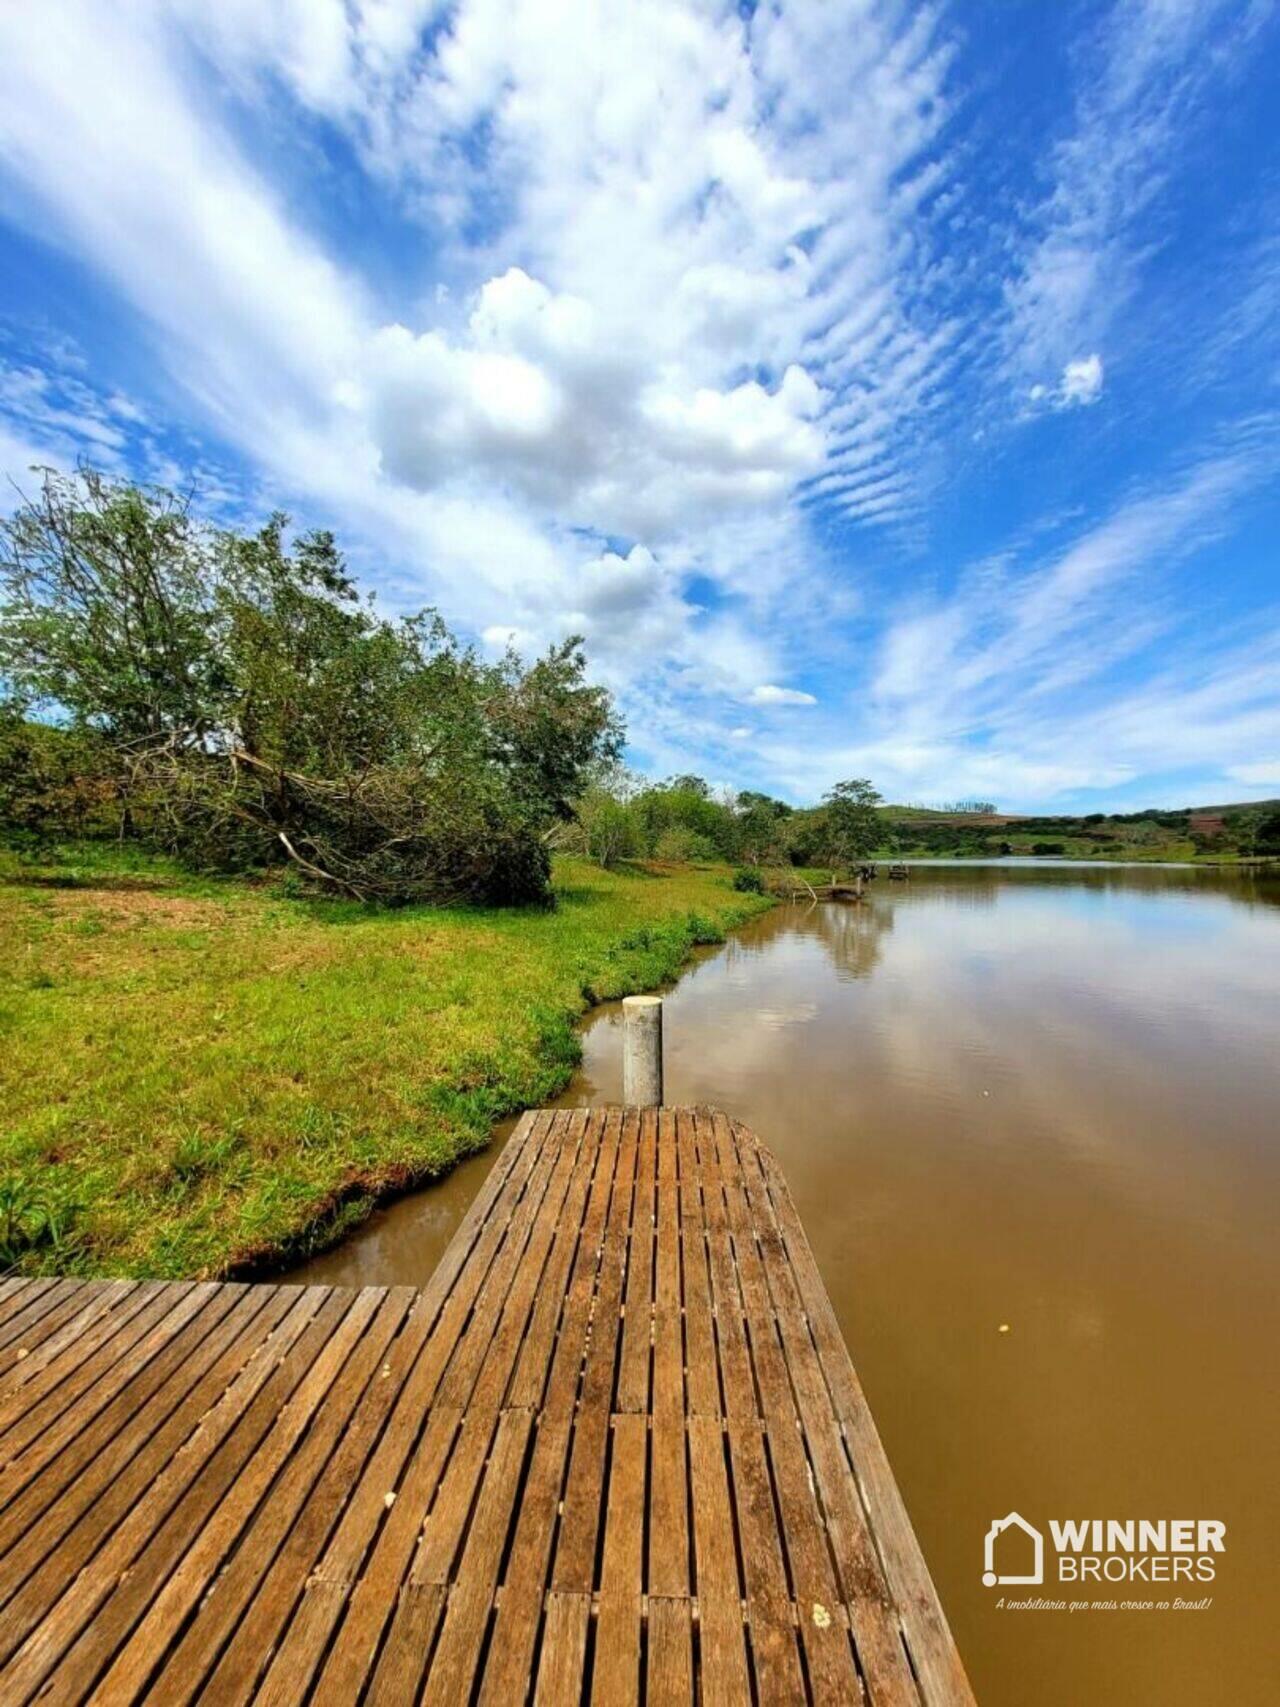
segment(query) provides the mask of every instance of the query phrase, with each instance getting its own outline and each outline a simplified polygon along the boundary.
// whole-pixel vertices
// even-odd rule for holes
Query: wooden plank
[[[753,1666],[761,1700],[802,1700],[804,1684],[771,1482],[760,1429],[753,1423],[731,1423],[728,1433],[733,1480],[733,1499],[745,1581],[747,1614],[750,1627]]]
[[[897,1615],[867,1518],[847,1466],[822,1372],[809,1334],[801,1300],[777,1228],[763,1198],[763,1181],[752,1155],[743,1164],[752,1206],[755,1240],[782,1342],[789,1382],[823,1508],[826,1529],[832,1548],[864,1675],[874,1680],[879,1698],[892,1703],[913,1703],[918,1700],[917,1686],[900,1639]],[[780,1429],[784,1424],[775,1412],[770,1416]],[[741,1153],[741,1137],[735,1129],[734,1137]]]
[[[135,1313],[96,1359],[94,1347],[86,1344],[83,1363],[74,1380],[66,1379],[46,1392],[38,1382],[14,1395],[14,1404],[30,1396],[31,1408],[0,1441],[0,1458],[5,1468],[2,1499],[5,1504],[30,1482],[37,1469],[47,1464],[79,1436],[146,1367],[151,1357],[179,1332],[209,1302],[209,1288],[176,1288],[172,1293],[161,1291]],[[45,1371],[45,1377],[57,1380],[56,1366]]]
[[[52,1285],[53,1281],[17,1275],[10,1275],[0,1280],[0,1325],[6,1320],[11,1311],[22,1306],[23,1302],[32,1295],[34,1289]]]
[[[35,1370],[30,1380],[26,1378],[27,1361],[18,1365],[12,1375],[13,1387],[0,1409],[0,1463],[15,1459],[26,1445],[43,1434],[53,1421],[74,1405],[77,1417],[84,1415],[91,1401],[76,1404],[110,1363],[96,1355],[120,1335],[120,1343],[106,1355],[116,1358],[156,1320],[164,1316],[178,1300],[179,1287],[170,1292],[161,1282],[133,1287],[116,1298],[93,1298],[82,1313],[84,1328],[78,1343],[59,1345],[63,1333],[57,1332],[50,1343],[58,1348],[48,1363],[41,1365],[43,1346],[29,1359]]]
[[[691,1416],[688,1424],[694,1541],[697,1581],[703,1699],[709,1702],[745,1702],[750,1696],[739,1570],[727,1476],[723,1430],[718,1420]]]
[[[155,1530],[129,1571],[115,1581],[109,1596],[59,1663],[55,1694],[69,1700],[80,1698],[118,1652],[158,1594],[173,1585],[174,1597],[165,1606],[152,1635],[166,1641],[199,1587],[254,1508],[265,1487],[307,1423],[362,1332],[380,1294],[331,1291],[243,1409],[236,1426],[187,1489],[181,1502]],[[135,1692],[127,1670],[111,1670],[101,1686],[105,1700],[132,1699]],[[159,1658],[151,1636],[135,1652],[140,1668]],[[190,1574],[179,1568],[197,1536]]]
[[[655,1210],[657,1146],[657,1121],[655,1109],[641,1111],[636,1168],[617,1397],[618,1411],[647,1412],[649,1407],[651,1347],[653,1330],[652,1295],[656,1231]]]
[[[25,1295],[18,1294],[14,1312],[0,1327],[0,1394],[9,1391],[11,1372],[22,1374],[24,1364],[63,1323],[79,1315],[85,1306],[85,1291],[74,1282],[28,1282],[33,1290]]]
[[[544,1111],[522,1118],[423,1294],[419,1307],[430,1331],[408,1376],[376,1452],[332,1536],[303,1598],[313,1601],[293,1621],[262,1684],[262,1701],[290,1701],[298,1679],[314,1677],[339,1620],[344,1625],[327,1659],[319,1687],[322,1694],[356,1688],[374,1657],[379,1637],[417,1537],[417,1524],[430,1502],[462,1416],[459,1410],[432,1404],[442,1374],[462,1333],[472,1327],[471,1311],[503,1242],[509,1220],[537,1165],[553,1117]],[[361,1582],[350,1593],[313,1592],[325,1584],[351,1585],[372,1542],[376,1548]]]
[[[569,1416],[562,1412],[544,1418],[538,1428],[527,1479],[521,1491],[509,1564],[480,1693],[482,1707],[502,1706],[526,1692],[543,1609],[552,1542],[566,1470],[571,1427]]]
[[[527,1190],[507,1221],[503,1242],[475,1302],[472,1320],[458,1341],[438,1389],[438,1402],[449,1407],[469,1404],[485,1364],[489,1365],[488,1383],[492,1386],[494,1361],[499,1364],[499,1392],[480,1402],[492,1409],[506,1384],[501,1362],[505,1353],[507,1372],[520,1348],[514,1322],[508,1320],[508,1312],[527,1311],[532,1291],[523,1292],[517,1285],[531,1250],[539,1250],[538,1233],[543,1224],[544,1211],[550,1211],[545,1226],[548,1243],[574,1158],[564,1155],[567,1122],[559,1118],[550,1124],[539,1149]],[[555,1197],[554,1182],[560,1180],[560,1197]]]
[[[64,1303],[73,1311],[83,1305],[80,1290],[75,1281],[49,1279],[9,1283],[15,1288],[8,1300],[8,1307],[0,1318],[0,1348],[7,1352],[16,1344],[24,1350],[30,1349],[26,1337],[46,1313]]]
[[[701,1190],[696,1149],[696,1129],[692,1110],[678,1110],[675,1117],[679,1161],[681,1248],[685,1334],[685,1363],[686,1409],[688,1416],[718,1416],[722,1414],[718,1374],[718,1361],[712,1323],[710,1284]]]
[[[544,1271],[557,1239],[569,1189],[577,1171],[581,1134],[566,1118],[557,1130],[558,1146],[554,1169],[512,1278],[493,1337],[485,1351],[478,1376],[466,1402],[484,1410],[502,1404],[528,1332],[533,1304],[546,1285]]]
[[[696,1121],[697,1143],[696,1167],[700,1185],[711,1277],[711,1297],[714,1314],[717,1352],[726,1415],[731,1418],[756,1418],[759,1413],[745,1326],[745,1313],[730,1230],[723,1175],[713,1123],[705,1114]]]
[[[270,1568],[268,1575],[244,1615],[210,1677],[207,1699],[221,1703],[248,1701],[352,1493],[364,1481],[371,1452],[428,1335],[428,1322],[415,1303],[375,1376],[365,1390],[355,1414]],[[189,1700],[192,1692],[183,1685],[187,1678],[197,1679],[209,1651],[200,1634],[203,1620],[195,1622],[177,1650],[174,1663],[165,1674],[168,1700]],[[329,1596],[330,1602],[341,1608],[341,1596]],[[313,1674],[315,1661],[305,1670],[308,1682]],[[303,1619],[303,1631],[309,1622],[318,1627],[321,1621]]]
[[[464,1421],[464,1412],[441,1406],[430,1411],[427,1427],[408,1465],[400,1487],[390,1486],[375,1473],[365,1478],[359,1491],[364,1506],[375,1506],[375,1519],[384,1519],[369,1558],[347,1600],[337,1602],[325,1597],[321,1605],[342,1612],[341,1626],[325,1661],[317,1687],[317,1701],[341,1702],[357,1700],[374,1660],[422,1529],[423,1515],[429,1508]],[[330,1631],[306,1624],[307,1649],[302,1656],[283,1646],[258,1698],[265,1702],[289,1700],[302,1664],[309,1672],[322,1656]],[[344,1535],[344,1522],[329,1549],[330,1556],[360,1537],[360,1529]],[[478,1441],[483,1424],[474,1418],[470,1432],[471,1442]],[[321,1565],[315,1580],[323,1584],[333,1563]]]
[[[694,1677],[691,1602],[685,1599],[669,1599],[650,1596],[648,1606],[647,1698],[663,1707],[680,1707],[694,1702]]]
[[[653,1387],[652,1408],[654,1416],[684,1416],[684,1333],[680,1254],[680,1186],[674,1113],[665,1109],[658,1112],[657,1200],[653,1321]]]
[[[553,1591],[548,1597],[543,1643],[540,1658],[535,1697],[536,1707],[561,1707],[580,1701],[582,1696],[587,1636],[591,1610],[591,1595]]]
[[[620,1127],[592,1123],[588,1143],[585,1110],[579,1117],[579,1162],[562,1221],[546,1284],[542,1287],[508,1392],[508,1403],[513,1406],[541,1406],[546,1413],[573,1409],[600,1253],[602,1231],[612,1191]]]
[[[747,1307],[754,1367],[771,1439],[777,1439],[784,1463],[791,1457],[796,1438],[809,1440],[802,1456],[805,1477],[811,1473],[807,1455],[818,1454],[812,1468],[823,1503],[824,1547],[832,1547],[841,1566],[840,1600],[848,1609],[863,1670],[876,1679],[888,1699],[914,1701],[914,1687],[874,1547],[849,1477],[843,1473],[821,1382],[814,1379],[815,1360],[804,1356],[803,1336],[792,1335],[790,1349],[799,1361],[789,1364],[769,1282],[763,1244],[769,1237],[771,1221],[759,1221],[760,1193],[749,1194],[736,1132],[713,1116],[713,1128],[723,1139],[721,1151],[734,1157],[735,1183],[725,1191],[743,1295]],[[825,1646],[827,1663],[840,1675],[840,1657],[812,1617],[812,1604],[828,1607],[830,1602],[815,1593],[805,1628],[807,1645]],[[796,1473],[793,1462],[789,1484],[793,1494],[791,1521],[799,1522],[806,1508],[795,1499]],[[805,1418],[813,1424],[806,1435]]]
[[[591,1689],[593,1702],[620,1707],[639,1700],[641,1640],[641,1605],[646,1493],[647,1418],[633,1413],[619,1413],[613,1417],[602,1569]]]
[[[417,1701],[423,1673],[427,1665],[445,1607],[447,1591],[444,1585],[435,1583],[405,1583],[400,1590],[387,1639],[379,1656],[366,1700],[377,1707],[410,1707]]]
[[[320,1680],[320,1695],[333,1699],[350,1699],[358,1692],[382,1636],[389,1607],[421,1533],[418,1555],[409,1571],[409,1581],[444,1581],[474,1494],[496,1418],[492,1413],[436,1401],[420,1452],[395,1498],[370,1563],[354,1593]],[[449,1373],[438,1394],[467,1402],[486,1356],[568,1128],[566,1123],[546,1119],[537,1127],[542,1141],[530,1149],[526,1191],[501,1229],[504,1236],[477,1296],[473,1313],[456,1343],[461,1349],[449,1362]],[[455,1450],[429,1523],[423,1528],[421,1513],[428,1508],[449,1447]],[[506,1367],[500,1370],[500,1388],[519,1349],[514,1339],[506,1347]],[[439,1336],[439,1329],[427,1347],[426,1362]],[[455,1446],[456,1420],[465,1422]]]
[[[400,1590],[387,1639],[378,1658],[367,1700],[378,1707],[410,1707],[417,1701],[423,1673],[428,1661],[445,1606],[447,1590],[443,1583],[405,1583]],[[322,1693],[320,1699],[341,1700],[335,1695]]]
[[[453,1707],[456,1702],[469,1700],[483,1640],[489,1622],[501,1559],[518,1498],[532,1421],[527,1411],[508,1411],[502,1414],[453,1590],[422,1700],[423,1707]]]
[[[619,1149],[601,1254],[597,1289],[583,1369],[579,1409],[571,1453],[564,1514],[552,1574],[552,1587],[560,1592],[590,1593],[595,1586],[595,1555],[601,1513],[608,1428],[614,1390],[615,1364],[636,1151],[637,1114],[633,1109],[624,1113],[610,1112],[605,1127],[621,1127]]]
[[[150,1347],[140,1347],[136,1375],[130,1364],[115,1396],[89,1427],[76,1433],[74,1450],[44,1455],[38,1467],[23,1463],[24,1483],[0,1514],[0,1557],[6,1557],[5,1583],[0,1586],[0,1605],[21,1583],[12,1548],[34,1530],[41,1515],[73,1483],[75,1500],[62,1500],[51,1523],[39,1525],[51,1544],[54,1536],[67,1531],[89,1500],[120,1472],[129,1459],[114,1448],[120,1431],[142,1414],[148,1425],[159,1426],[198,1376],[217,1343],[213,1336],[218,1323],[238,1304],[236,1288],[210,1285],[204,1299],[192,1295],[187,1319],[169,1335],[170,1318],[160,1325],[167,1336],[162,1350],[152,1357]],[[266,1301],[265,1293],[256,1301],[259,1306]],[[180,1381],[170,1380],[181,1369]],[[137,1428],[130,1437],[138,1440]]]

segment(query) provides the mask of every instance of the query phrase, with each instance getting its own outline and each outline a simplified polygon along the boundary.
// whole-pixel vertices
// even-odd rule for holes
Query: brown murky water
[[[998,1707],[1151,1707],[1280,1702],[1280,1485],[1276,1449],[1280,1327],[1280,881],[1167,868],[917,867],[910,885],[878,883],[864,905],[778,908],[699,960],[667,998],[667,1100],[719,1104],[749,1123],[774,1150],[786,1172],[980,1700]],[[1052,1550],[1044,1587],[983,1586],[983,1538],[990,1522],[1014,1509],[1043,1530],[1050,1519],[1218,1519],[1227,1529],[1212,1583],[1061,1583]],[[353,1284],[424,1281],[498,1151],[496,1145],[440,1185],[391,1207],[340,1250],[310,1264],[296,1277]],[[584,1064],[566,1103],[619,1100],[620,1015],[606,1007],[587,1022]],[[1001,1598],[1099,1602],[1076,1611],[1002,1609]],[[1119,1601],[1201,1601],[1207,1608],[1122,1610]]]

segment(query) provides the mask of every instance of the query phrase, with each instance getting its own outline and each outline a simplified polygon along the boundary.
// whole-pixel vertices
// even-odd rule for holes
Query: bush
[[[686,828],[673,828],[666,831],[659,837],[654,850],[654,857],[662,863],[683,864],[714,861],[718,856],[716,846],[707,836]]]
[[[743,868],[736,872],[733,881],[733,889],[739,892],[760,894],[764,892],[765,885],[762,873],[756,868]]]
[[[72,732],[49,727],[28,719],[21,704],[0,702],[0,824],[41,837],[64,835],[79,838],[118,833],[124,810],[118,762],[106,743],[91,730]]]

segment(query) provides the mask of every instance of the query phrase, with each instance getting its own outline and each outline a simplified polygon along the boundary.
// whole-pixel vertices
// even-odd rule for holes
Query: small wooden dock
[[[427,1287],[386,1289],[15,1280],[0,1283],[0,1702],[294,1703],[743,1702],[971,1703],[964,1673],[791,1199],[775,1162],[747,1130],[712,1110],[533,1113],[520,1123]]]

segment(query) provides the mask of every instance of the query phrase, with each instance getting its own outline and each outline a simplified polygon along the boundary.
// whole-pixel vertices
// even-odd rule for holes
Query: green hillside
[[[924,857],[1049,857],[1227,862],[1280,858],[1280,798],[1259,802],[1240,802],[1169,809],[1150,808],[1126,814],[1018,815],[987,811],[947,811],[891,804],[880,811],[886,827],[886,853]]]

